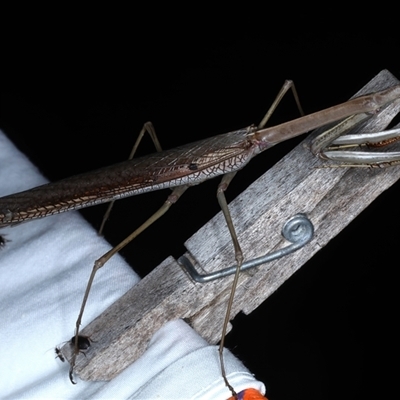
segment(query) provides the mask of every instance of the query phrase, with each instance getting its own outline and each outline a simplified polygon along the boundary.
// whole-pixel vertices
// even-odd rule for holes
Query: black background
[[[4,64],[0,127],[51,181],[117,162],[126,158],[143,122],[153,121],[162,145],[166,149],[259,122],[286,78],[294,80],[306,114],[346,100],[385,67],[400,79],[399,34],[386,15],[375,10],[355,20],[346,13],[334,15],[327,10],[317,18],[304,9],[296,11],[289,17],[285,10],[263,13],[263,9],[237,10],[235,16],[204,9],[160,8],[150,5],[148,10],[48,10],[49,18],[19,20],[7,30],[8,53],[3,60]],[[265,382],[269,399],[369,399],[393,389],[391,356],[397,343],[395,273],[397,266],[399,182],[382,195],[347,228],[287,282],[251,315],[235,318],[233,331],[228,337],[227,344],[259,379]],[[170,212],[121,253],[142,277],[169,255],[178,257],[185,252],[183,242],[219,210],[215,195],[217,179],[190,189]],[[115,245],[149,216],[166,198],[168,190],[119,201],[106,228],[106,238]],[[234,180],[227,194],[230,201],[299,142],[301,137],[280,145],[254,159]],[[288,96],[269,123],[276,124],[298,116],[294,103]],[[82,212],[95,227],[99,226],[105,207],[99,206]],[[140,148],[141,155],[154,151],[149,139]]]

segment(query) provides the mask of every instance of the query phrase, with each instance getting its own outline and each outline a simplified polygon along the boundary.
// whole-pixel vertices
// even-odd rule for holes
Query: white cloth
[[[84,382],[77,378],[77,385],[70,384],[68,373],[68,363],[55,358],[55,348],[71,338],[86,283],[95,259],[111,248],[77,212],[71,212],[1,229],[0,233],[7,241],[0,251],[0,338],[1,348],[0,399],[148,399],[153,398],[227,399],[230,395],[221,378],[216,347],[210,346],[187,325],[182,321],[171,321],[154,335],[148,349],[143,356],[110,382]],[[97,274],[84,315],[83,326],[86,325],[134,285],[140,279],[118,254],[112,258]],[[45,179],[23,154],[18,151],[0,130],[0,197],[46,183]],[[230,382],[238,392],[251,386],[263,393],[265,389],[239,361],[226,350],[226,359]]]

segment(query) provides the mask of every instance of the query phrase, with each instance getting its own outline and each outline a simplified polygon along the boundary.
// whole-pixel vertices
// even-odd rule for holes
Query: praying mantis
[[[347,121],[351,126],[356,125],[363,119],[367,119],[373,113],[383,106],[399,100],[400,94],[400,86],[392,88],[364,98],[360,102],[360,98],[353,102],[347,102],[318,113],[271,128],[263,129],[264,121],[257,127],[251,127],[231,133],[237,134],[240,139],[247,138],[253,138],[261,143],[260,152],[279,142],[298,135],[312,129],[351,115],[356,115]],[[36,202],[31,213],[24,214],[27,210],[17,204],[18,198],[25,200],[27,195],[32,200],[41,190],[36,189],[19,194],[8,196],[0,199],[0,210],[2,214],[2,226],[9,225],[71,209],[94,205],[90,201],[74,202],[79,207],[67,207],[63,208],[57,207],[58,203],[52,200],[53,208],[41,206]],[[203,180],[228,172],[228,178],[223,183],[219,197],[220,202],[225,214],[229,213],[223,193],[232,178],[232,174],[235,173],[234,168],[230,170],[224,169],[229,157],[222,157],[210,164],[220,166],[218,173],[214,173],[215,169],[207,170],[205,162],[201,159],[185,161],[183,170],[189,177],[205,171],[211,175],[187,182],[188,186],[199,183]],[[214,148],[210,152],[211,141],[202,141],[206,146],[207,151],[202,153],[203,158],[206,159],[205,154],[209,157],[218,153],[232,151],[231,157],[235,156],[234,150],[237,142],[228,143],[227,139],[235,136],[227,134],[220,136],[223,140],[222,146]],[[343,125],[339,125],[321,138],[314,142],[313,150],[318,153],[327,147],[327,143],[332,142],[330,135],[343,135]],[[361,165],[370,165],[382,163],[389,165],[396,163],[399,159],[399,153],[388,154],[383,152],[378,159],[368,160],[362,160]],[[360,160],[360,155],[354,154],[344,161],[340,158],[339,163],[345,164],[349,162],[354,163]],[[242,263],[239,244],[235,243],[235,250],[238,266]],[[111,196],[106,193],[101,201],[108,201],[119,196],[115,194]],[[179,183],[178,187],[185,182],[182,176],[174,178],[175,184]],[[237,146],[241,153],[235,153],[238,158],[242,157],[247,149]],[[325,152],[325,156],[335,159],[335,153]],[[143,190],[155,190],[161,187],[148,186]],[[248,159],[250,159],[257,154],[258,150],[253,153],[248,153]],[[47,189],[57,189],[57,184],[50,184]],[[179,189],[170,196],[176,195],[180,196],[183,192]],[[243,160],[243,164],[237,164],[239,170],[249,160]],[[161,153],[154,156],[161,159],[166,153]],[[368,105],[364,100],[377,101]],[[188,153],[194,146],[184,148]],[[232,235],[233,224],[228,222]],[[398,136],[399,132],[393,132],[392,137]],[[111,257],[120,247],[112,251]],[[119,164],[124,168],[129,164]],[[79,328],[79,323],[77,323],[77,336]],[[138,163],[144,162],[143,159],[139,159]],[[131,195],[140,193],[134,191]],[[173,196],[169,202],[174,202]],[[391,137],[383,139],[391,140]],[[381,138],[375,139],[381,142]],[[134,161],[133,165],[138,166]],[[225,217],[229,220],[229,215]],[[108,260],[107,256],[104,262]],[[83,309],[80,317],[82,317]]]

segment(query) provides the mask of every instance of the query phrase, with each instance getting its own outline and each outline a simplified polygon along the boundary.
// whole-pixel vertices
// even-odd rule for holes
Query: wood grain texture
[[[247,314],[257,307],[317,252],[342,230],[381,193],[395,183],[400,177],[400,166],[383,169],[349,168],[315,168],[326,163],[311,154],[309,150],[310,142],[321,130],[314,132],[230,204],[231,213],[246,261],[287,245],[280,233],[285,222],[292,216],[300,212],[308,215],[315,227],[315,235],[312,241],[304,248],[289,256],[245,273],[240,276],[231,318],[241,311]],[[171,256],[160,265],[100,316],[80,332],[94,340],[85,356],[77,357],[75,372],[83,380],[110,380],[144,353],[152,334],[168,321],[180,318],[186,319],[197,332],[211,343],[219,342],[232,277],[202,285],[191,282],[176,261]],[[233,248],[223,216],[219,213],[186,242],[189,257],[196,261],[196,268],[209,272],[232,266],[234,258]],[[373,131],[383,130],[400,109],[400,104],[393,104],[371,119],[366,129]],[[356,95],[382,90],[399,82],[387,71],[383,71]],[[71,349],[68,344],[61,349],[68,359]],[[240,179],[243,170],[235,179]]]

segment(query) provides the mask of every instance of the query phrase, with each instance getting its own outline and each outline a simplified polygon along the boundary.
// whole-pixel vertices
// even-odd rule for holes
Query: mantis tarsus
[[[56,358],[58,358],[63,362],[65,362],[65,359],[62,353],[60,348],[59,347],[55,347],[55,350]]]
[[[367,118],[381,107],[400,99],[400,85],[368,96],[362,97],[272,128],[263,129],[269,115],[260,123],[259,127],[250,127],[223,135],[218,136],[173,150],[119,164],[113,167],[44,186],[0,199],[1,227],[66,211],[85,207],[119,198],[167,187],[176,187],[164,206],[151,218],[122,243],[97,261],[91,277],[76,327],[76,350],[71,365],[73,370],[74,360],[79,351],[78,340],[79,327],[85,304],[95,272],[114,254],[160,216],[177,200],[187,187],[219,175],[226,174],[219,188],[218,197],[234,241],[238,268],[242,261],[241,251],[235,235],[233,225],[229,219],[229,213],[223,192],[225,191],[236,170],[240,169],[255,155],[280,142],[301,134],[317,127],[351,116],[345,122],[338,125],[321,138],[323,143],[315,142],[314,150],[318,153],[334,140],[332,137],[342,135],[346,124],[353,126]],[[399,160],[400,155],[395,153],[390,156],[384,155],[372,161],[362,161],[362,164],[381,163],[390,164]],[[359,160],[358,155],[351,155],[352,164]],[[229,305],[224,329],[229,318]],[[233,300],[234,284],[229,304]],[[102,183],[103,189],[99,191],[99,182]],[[220,351],[222,369],[222,345]]]

